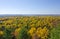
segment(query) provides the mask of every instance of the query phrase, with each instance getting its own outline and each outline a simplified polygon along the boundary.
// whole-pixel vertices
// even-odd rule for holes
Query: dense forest
[[[0,17],[0,39],[60,39],[60,16],[8,16],[10,17],[6,16],[8,17]]]

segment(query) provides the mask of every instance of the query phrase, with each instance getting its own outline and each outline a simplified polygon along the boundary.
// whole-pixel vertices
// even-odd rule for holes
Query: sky
[[[0,14],[60,14],[60,0],[0,0]]]

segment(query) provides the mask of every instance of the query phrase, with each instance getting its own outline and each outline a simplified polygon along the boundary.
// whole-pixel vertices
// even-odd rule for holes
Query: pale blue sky
[[[60,12],[60,0],[0,0],[0,14],[59,14]]]

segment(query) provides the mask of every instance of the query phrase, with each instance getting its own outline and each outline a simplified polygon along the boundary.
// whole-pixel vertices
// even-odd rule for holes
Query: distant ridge
[[[0,14],[0,17],[11,16],[60,16],[60,14]]]

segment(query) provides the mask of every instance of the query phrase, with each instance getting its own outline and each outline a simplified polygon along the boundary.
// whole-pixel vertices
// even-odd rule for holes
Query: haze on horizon
[[[60,14],[60,0],[0,0],[0,15],[3,14]]]

